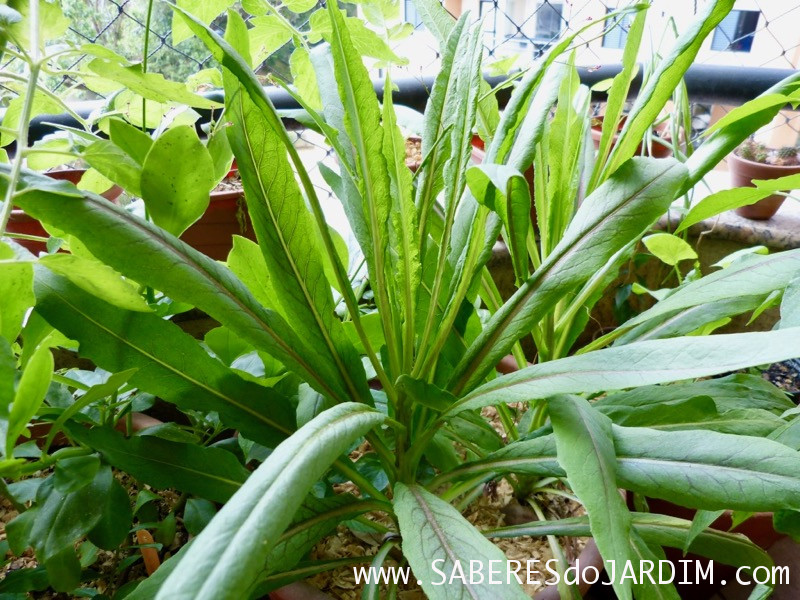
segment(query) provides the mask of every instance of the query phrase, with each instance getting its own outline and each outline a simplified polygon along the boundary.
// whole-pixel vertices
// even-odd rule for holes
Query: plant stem
[[[41,65],[39,58],[39,0],[30,0],[29,8],[31,53],[31,57],[29,78],[27,82],[24,101],[17,131],[15,156],[12,165],[7,189],[2,207],[0,211],[0,237],[4,233],[13,208],[13,199],[19,180],[25,153],[28,147],[28,133],[34,98]]]
[[[553,555],[557,559],[558,567],[558,571],[560,575],[558,582],[558,587],[561,598],[566,598],[575,597],[569,589],[573,586],[568,586],[565,582],[564,573],[569,564],[555,535],[546,536]],[[528,502],[540,521],[544,522],[548,521],[541,508],[534,498],[528,498]]]
[[[148,62],[151,20],[152,16],[153,0],[148,0],[148,1],[145,25],[144,40],[142,63],[142,75],[147,73]],[[146,99],[142,96],[142,131],[146,132],[147,128],[146,123]]]
[[[353,465],[340,459],[334,463],[334,468],[356,485],[361,489],[362,493],[367,493],[374,498],[389,503],[391,503],[387,496],[378,490],[360,473],[355,469]]]

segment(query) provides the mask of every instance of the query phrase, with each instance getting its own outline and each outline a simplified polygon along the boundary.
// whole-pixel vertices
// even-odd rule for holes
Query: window
[[[556,38],[560,35],[562,20],[562,3],[556,3],[544,2],[539,5],[536,15],[535,39],[548,41]]]
[[[404,0],[405,14],[405,21],[412,24],[416,28],[421,25],[422,21],[418,14],[415,6],[412,0]]]
[[[625,14],[610,20],[608,27],[608,31],[603,35],[602,44],[603,48],[618,49],[623,49],[627,41],[627,37],[631,24],[631,18],[630,14]],[[613,13],[615,9],[608,8],[606,14]]]
[[[715,29],[710,49],[718,51],[747,52],[751,51],[755,31],[756,31],[760,14],[759,11],[732,10]]]
[[[484,26],[484,32],[487,34],[497,34],[497,0],[479,0],[479,17],[483,18]],[[412,0],[406,0],[407,2]]]

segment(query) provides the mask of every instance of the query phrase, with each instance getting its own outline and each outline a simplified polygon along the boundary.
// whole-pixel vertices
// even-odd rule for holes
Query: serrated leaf
[[[388,44],[374,31],[368,28],[361,17],[349,17],[345,11],[337,8],[342,19],[342,23],[347,30],[354,46],[359,54],[398,65],[406,65],[409,61],[395,54]],[[309,20],[311,31],[309,38],[310,43],[316,42],[323,38],[327,38],[332,33],[332,29],[328,14],[329,11],[319,10],[312,14]]]
[[[101,77],[115,82],[129,91],[159,103],[175,102],[197,108],[203,108],[208,109],[219,108],[219,103],[189,91],[185,84],[167,80],[159,73],[151,72],[143,73],[140,64],[125,66],[115,61],[101,58],[95,58],[89,63],[88,67],[92,72]],[[207,4],[204,0],[203,4]]]
[[[218,16],[229,8],[230,4],[227,0],[177,0],[177,5],[193,15],[207,26]],[[172,43],[177,44],[191,37],[193,32],[190,29],[177,15],[173,15],[171,32],[172,34]]]
[[[292,53],[290,57],[290,68],[294,84],[299,95],[304,98],[308,105],[317,110],[322,109],[322,103],[316,78],[310,56],[307,50],[302,47],[297,47]]]
[[[414,6],[424,25],[436,38],[439,43],[440,51],[443,52],[456,20],[444,7],[438,0],[414,0]]]
[[[250,43],[250,50],[252,65],[256,67],[272,54],[292,39],[293,31],[287,26],[287,22],[273,14],[253,18],[250,22],[254,26],[248,32]]]

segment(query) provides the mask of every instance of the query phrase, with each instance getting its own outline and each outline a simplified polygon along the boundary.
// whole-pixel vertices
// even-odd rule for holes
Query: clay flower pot
[[[48,238],[49,235],[40,222],[18,209],[13,209],[7,227],[7,232]],[[81,180],[87,169],[81,168],[71,168],[43,173],[52,179],[68,181],[76,185]],[[46,243],[29,240],[17,239],[16,241],[31,252],[37,255],[41,252],[46,252]],[[101,195],[106,199],[113,202],[121,195],[122,190],[118,185],[114,185]]]
[[[182,240],[199,251],[216,260],[225,260],[233,246],[232,235],[239,235],[255,241],[256,238],[250,218],[245,205],[244,192],[238,177],[238,170],[235,163],[219,187],[226,187],[211,192],[209,205],[202,217],[185,231],[181,236]]]
[[[775,179],[785,176],[800,173],[800,165],[776,165],[757,162],[740,157],[735,152],[728,155],[728,165],[730,172],[730,180],[733,187],[755,187],[752,180],[766,180]],[[739,215],[745,218],[755,220],[766,220],[773,217],[785,200],[785,196],[774,194],[751,205],[739,207],[734,211]]]
[[[658,134],[652,141],[651,150],[653,158],[664,158],[672,156],[673,152],[671,147],[667,145],[667,123],[665,122],[654,127],[654,131]],[[596,150],[600,146],[604,116],[592,117],[591,134]],[[626,117],[623,117],[619,123],[617,131],[612,140],[612,149],[619,137],[619,133],[625,125]],[[635,155],[640,156],[646,148],[644,142],[640,142],[636,149]]]

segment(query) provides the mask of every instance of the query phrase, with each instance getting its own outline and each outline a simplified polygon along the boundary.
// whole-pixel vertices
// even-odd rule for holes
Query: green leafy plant
[[[520,78],[502,115],[482,91],[482,32],[467,14],[455,21],[434,1],[419,3],[420,13],[441,43],[443,67],[435,79],[424,118],[421,166],[415,175],[408,170],[389,77],[379,103],[354,30],[335,2],[313,15],[323,43],[307,49],[321,103],[300,82],[292,92],[338,156],[339,170],[320,168],[346,212],[361,251],[374,306],[360,303],[352,282],[358,275],[342,259],[307,167],[252,67],[253,30],[231,9],[224,38],[180,6],[175,14],[221,64],[225,95],[224,134],[239,167],[258,244],[238,239],[225,265],[211,260],[175,237],[196,213],[174,203],[190,203],[193,187],[176,187],[173,200],[144,219],[94,194],[23,168],[24,151],[0,169],[3,215],[15,204],[60,233],[108,281],[152,290],[202,311],[221,324],[200,343],[146,304],[88,285],[87,280],[5,242],[0,248],[1,286],[16,286],[0,346],[0,406],[9,407],[0,474],[15,479],[56,466],[25,501],[4,485],[3,492],[19,504],[34,500],[9,526],[14,553],[32,546],[50,581],[70,590],[80,584],[80,561],[73,544],[87,536],[96,547],[114,548],[129,531],[132,518],[111,467],[155,488],[173,488],[185,495],[157,525],[164,544],[174,537],[176,512],[199,535],[126,597],[135,598],[254,598],[286,583],[364,558],[300,562],[341,523],[386,536],[371,565],[393,560],[411,567],[428,597],[526,597],[502,565],[502,586],[456,580],[447,589],[433,584],[432,562],[449,574],[458,562],[502,560],[502,553],[487,537],[550,536],[554,556],[563,557],[555,537],[592,535],[605,561],[654,560],[670,545],[729,563],[768,566],[770,557],[744,537],[706,528],[709,513],[723,510],[776,512],[776,522],[790,522],[800,508],[797,426],[789,399],[758,377],[729,372],[796,357],[798,251],[741,257],[706,277],[685,281],[651,308],[588,345],[579,340],[591,308],[652,224],[727,154],[784,105],[758,99],[716,130],[686,162],[633,156],[707,36],[732,8],[732,0],[714,1],[658,65],[632,108],[615,146],[596,162],[586,146],[588,92],[579,83],[570,53],[575,34],[560,41]],[[151,188],[180,174],[150,158],[159,143],[203,154],[187,130],[174,126],[156,138],[110,120],[111,142],[120,164],[139,163],[141,170],[109,169],[106,176],[148,200]],[[461,514],[487,483],[504,477],[540,520],[490,531],[478,531]],[[57,372],[52,379],[71,396],[61,404],[47,399],[41,375],[51,375],[50,347],[75,347],[80,355],[112,375],[94,386]],[[140,393],[152,394],[193,417],[192,425],[132,436],[129,416]],[[782,297],[784,327],[768,332],[704,336],[709,323],[760,308],[768,297]],[[14,438],[35,414],[65,434],[71,446],[31,457],[20,453]],[[499,234],[506,240],[518,285],[512,297],[502,300],[486,265]],[[143,96],[162,93],[175,102],[183,92],[131,67],[111,66],[107,75]],[[548,492],[576,498],[586,516],[548,521],[541,506]],[[699,511],[696,523],[646,511],[645,497],[665,498]],[[676,596],[675,590],[616,580],[618,597]],[[650,248],[676,263],[687,255],[672,242],[650,237]],[[486,157],[481,165],[471,164],[473,130],[485,135]],[[619,104],[628,92],[630,64],[611,85]],[[522,173],[533,164],[536,224],[530,222],[531,192]],[[528,366],[520,341],[533,336],[537,363]],[[511,352],[519,370],[500,376],[496,367]],[[79,510],[93,497],[109,497],[107,505],[91,511]],[[629,511],[618,489],[632,492],[640,509]],[[24,141],[30,110],[22,110],[17,138]],[[795,94],[796,77],[780,84],[778,94]],[[233,442],[214,440],[225,429],[239,431]],[[357,495],[334,493],[340,482],[349,482]],[[493,425],[480,410],[492,406],[498,414]],[[136,512],[152,501],[139,489]],[[31,305],[35,309],[23,329],[22,316]],[[371,585],[364,597],[380,597]]]

